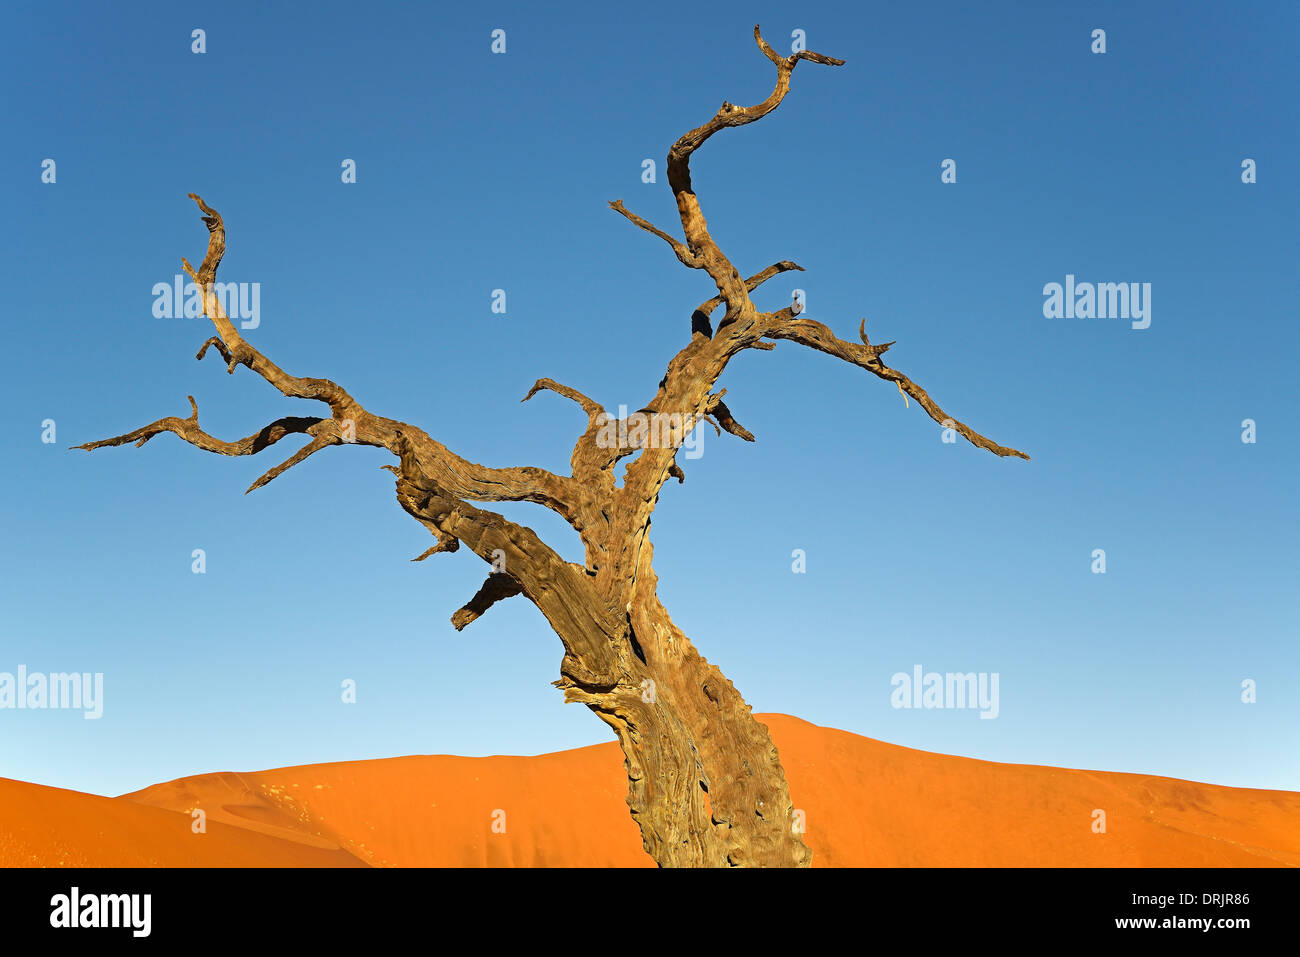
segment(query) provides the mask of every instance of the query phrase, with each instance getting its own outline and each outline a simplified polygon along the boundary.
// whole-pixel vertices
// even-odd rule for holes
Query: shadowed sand
[[[624,802],[626,783],[619,747],[612,743],[533,757],[417,756],[305,766],[249,773],[214,773],[179,779],[113,799],[0,779],[0,866],[652,866]],[[1241,789],[1143,775],[1004,764],[916,751],[773,713],[763,716],[781,752],[795,806],[803,811],[816,866],[1300,866],[1300,793]],[[207,834],[191,833],[191,811],[197,806],[207,814]],[[1092,833],[1093,809],[1106,811],[1106,834]],[[505,833],[492,829],[502,811]]]

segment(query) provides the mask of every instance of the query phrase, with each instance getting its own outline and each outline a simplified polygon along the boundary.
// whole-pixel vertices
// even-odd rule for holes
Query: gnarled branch
[[[808,51],[801,51],[784,58],[777,55],[762,36],[760,26],[754,28],[755,39],[760,49],[777,67],[778,77],[772,93],[760,104],[750,107],[740,107],[725,101],[714,116],[709,121],[685,134],[671,148],[668,159],[669,180],[674,192],[691,192],[689,161],[691,154],[715,133],[724,128],[746,125],[764,117],[778,106],[788,91],[792,72],[799,61],[804,59],[824,65],[841,66],[846,61]]]
[[[316,452],[331,445],[341,444],[342,440],[334,426],[333,421],[329,421],[323,425],[320,433],[309,443],[301,448],[288,459],[269,470],[253,482],[247,490],[245,494],[264,486],[290,468],[298,464]]]
[[[760,285],[778,274],[792,270],[804,271],[802,266],[790,261],[782,261],[767,267],[745,280],[746,293],[752,292]],[[718,295],[700,304],[692,315],[692,332],[703,331],[707,336],[712,337],[712,331],[709,325],[709,317],[723,302],[722,296]],[[699,323],[699,329],[695,326]]]
[[[728,407],[722,400],[721,395],[727,390],[723,389],[721,393],[715,396],[708,407],[708,412],[717,419],[716,427],[750,442],[754,442],[755,438],[751,433],[737,422]]]
[[[413,562],[421,562],[435,554],[444,553],[455,553],[459,548],[459,541],[453,537],[447,536],[440,536],[436,529],[430,528],[438,539],[435,545],[429,548],[411,560]]]
[[[451,622],[456,631],[461,631],[469,624],[480,617],[493,605],[499,601],[518,595],[522,590],[519,582],[509,575],[495,572],[489,575],[476,594],[461,608],[452,615]]]
[[[198,448],[224,455],[252,455],[292,433],[311,435],[311,442],[255,480],[248,491],[261,487],[329,445],[354,444],[385,448],[402,459],[405,475],[414,471],[457,501],[531,501],[553,509],[580,531],[595,513],[591,486],[535,467],[488,468],[456,455],[422,431],[404,423],[371,414],[340,386],[327,379],[291,376],[247,342],[225,314],[215,290],[216,273],[227,247],[223,217],[196,194],[189,194],[199,207],[209,233],[206,255],[197,270],[184,258],[181,264],[201,290],[205,315],[212,321],[218,334],[206,340],[195,357],[201,360],[211,347],[221,354],[230,372],[240,364],[257,373],[287,397],[312,399],[327,403],[332,413],[329,417],[286,417],[243,439],[227,442],[209,435],[198,426],[196,403],[191,396],[192,415],[188,418],[168,417],[123,435],[77,446],[89,450],[134,442],[139,446],[161,432],[172,432]],[[437,524],[417,515],[440,539],[422,558],[437,551],[454,551],[461,536],[437,529]],[[463,511],[460,526],[471,526],[477,514],[491,524],[499,520],[490,513]],[[537,542],[531,550],[551,562],[559,558],[539,551],[546,547]],[[575,391],[557,386],[565,395],[580,396]],[[591,406],[583,404],[592,419]]]
[[[305,433],[315,436],[320,428],[329,421],[318,417],[284,417],[276,420],[257,432],[232,442],[224,441],[210,435],[199,427],[197,405],[192,395],[187,397],[193,410],[187,418],[167,417],[122,435],[82,444],[73,447],[82,450],[92,450],[105,447],[114,447],[133,442],[138,448],[157,435],[167,432],[175,434],[191,445],[206,451],[229,456],[239,456],[256,454],[290,434]]]
[[[521,401],[526,402],[540,391],[549,390],[570,399],[581,406],[592,421],[605,413],[603,406],[576,390],[547,378],[538,379]]]
[[[728,307],[721,324],[726,324],[751,315],[753,310],[745,283],[740,280],[739,273],[713,240],[693,189],[689,165],[692,154],[715,133],[724,128],[746,125],[764,117],[779,105],[788,91],[792,70],[802,58],[828,65],[842,65],[844,61],[803,50],[786,58],[778,57],[762,37],[760,27],[755,25],[754,35],[759,48],[777,67],[777,81],[771,94],[761,103],[752,107],[740,107],[725,101],[711,120],[681,136],[669,150],[667,161],[667,178],[675,197],[689,252],[714,281],[720,302]]]
[[[880,346],[872,346],[867,340],[865,332],[865,319],[860,329],[862,344],[839,339],[826,325],[813,320],[800,319],[771,322],[762,333],[769,338],[789,340],[835,357],[866,370],[879,378],[895,383],[903,393],[914,398],[931,418],[945,427],[951,427],[973,444],[1001,457],[1012,456],[1029,460],[1029,455],[1015,449],[1001,446],[950,416],[932,400],[926,391],[903,373],[885,365],[880,356],[893,342]]]
[[[679,261],[690,268],[703,268],[686,245],[641,217],[631,212],[625,208],[621,199],[609,202],[609,206],[639,227],[653,234],[666,241],[672,248]]]

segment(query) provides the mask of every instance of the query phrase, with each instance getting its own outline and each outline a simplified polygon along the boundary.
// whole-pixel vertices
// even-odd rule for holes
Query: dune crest
[[[533,757],[415,756],[186,777],[112,799],[0,779],[0,866],[653,866],[628,811],[621,751],[611,743]],[[778,714],[762,715],[781,752],[795,806],[803,812],[816,866],[1300,866],[1300,793],[1241,789],[1151,776],[996,763],[908,749]],[[191,812],[199,807],[207,814],[207,834],[193,834]],[[1106,834],[1092,833],[1093,810],[1106,811]]]

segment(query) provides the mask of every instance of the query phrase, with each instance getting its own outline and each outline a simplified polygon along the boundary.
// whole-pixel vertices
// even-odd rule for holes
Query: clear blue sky
[[[839,70],[802,63],[783,107],[759,124],[717,135],[695,158],[695,184],[716,239],[745,273],[789,257],[808,270],[764,286],[757,303],[775,309],[803,287],[810,315],[851,339],[863,315],[874,341],[899,340],[888,358],[972,427],[1034,456],[1028,463],[941,442],[939,428],[882,381],[789,343],[738,359],[720,384],[757,445],[709,432],[684,486],[666,487],[652,528],[663,598],[680,625],[755,706],[917,748],[1003,761],[1152,773],[1241,786],[1300,789],[1297,510],[1297,11],[1295,4],[857,4],[496,5],[486,13],[422,4],[314,4],[308,16],[275,4],[7,4],[0,25],[6,140],[0,158],[5,325],[0,670],[104,672],[105,714],[0,711],[0,776],[112,794],[185,774],[419,753],[539,753],[608,739],[606,726],[554,690],[562,647],[531,604],[514,599],[457,635],[447,619],[480,585],[486,567],[468,552],[409,563],[432,539],[397,506],[381,451],[332,448],[248,497],[242,490],[281,457],[215,457],[163,435],[141,449],[67,450],[199,406],[206,429],[229,439],[319,406],[286,401],[250,372],[193,360],[207,321],[154,318],[152,288],[202,256],[207,234],[186,192],[197,191],[225,215],[230,243],[221,278],[261,284],[261,326],[247,335],[289,372],[335,378],[374,412],[411,421],[477,462],[565,469],[582,414],[553,394],[518,402],[536,377],[552,376],[614,407],[646,402],[711,286],[605,205],[615,198],[667,230],[677,225],[662,166],[669,144],[727,101],[755,104],[770,92],[774,72],[750,36],[756,18],[783,52],[800,28],[812,49],[848,60]],[[891,708],[891,675],[923,669],[1000,674],[1000,716]],[[1152,324],[1043,317],[1043,285],[1066,278],[1152,283]],[[542,508],[506,509],[575,558],[577,537]],[[659,163],[659,183],[641,183],[642,159]],[[343,679],[358,682],[358,703],[340,703]],[[506,29],[507,53],[490,53],[492,29]],[[1258,183],[1241,183],[1242,159],[1257,161]],[[206,29],[207,53],[191,54],[192,29]],[[507,290],[507,314],[490,312],[494,288]],[[190,573],[194,548],[206,550],[207,574]],[[1096,27],[1107,30],[1107,53],[1089,52]],[[1258,703],[1240,702],[1245,678],[1258,682]],[[946,158],[957,161],[957,184],[939,182]],[[339,181],[345,158],[357,161],[357,183]],[[56,420],[57,443],[41,443],[42,420]],[[790,571],[795,548],[807,551],[807,574]],[[1257,443],[1241,442],[1244,418],[1257,421]],[[1107,574],[1090,572],[1096,548],[1106,549]],[[41,183],[43,159],[56,160],[57,182]]]

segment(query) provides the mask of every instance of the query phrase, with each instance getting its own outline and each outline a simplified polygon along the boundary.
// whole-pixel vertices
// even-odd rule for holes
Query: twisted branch
[[[804,271],[802,267],[791,261],[782,261],[767,267],[745,280],[746,293],[753,291],[760,285],[778,274],[793,270]],[[712,330],[709,324],[709,317],[723,301],[723,297],[718,295],[700,304],[692,315],[692,332],[702,331],[708,337],[712,337]]]
[[[308,434],[313,436],[313,445],[324,435],[330,435],[325,430],[331,421],[315,417],[284,417],[276,420],[257,432],[232,442],[217,439],[199,427],[197,403],[192,396],[187,396],[192,408],[191,415],[186,418],[167,417],[122,435],[86,443],[72,447],[81,451],[134,443],[138,448],[157,435],[169,432],[177,435],[190,444],[205,451],[230,456],[254,455],[291,434]],[[266,483],[259,481],[253,487]]]
[[[592,421],[605,413],[603,406],[574,389],[556,382],[548,378],[542,378],[538,379],[521,401],[526,402],[540,391],[549,390],[570,399],[581,406]]]
[[[210,347],[223,357],[230,373],[241,364],[256,373],[287,397],[318,400],[330,407],[330,417],[287,417],[278,419],[255,434],[228,443],[200,429],[196,402],[190,397],[192,412],[188,418],[167,417],[125,434],[76,446],[86,451],[133,442],[138,446],[166,431],[203,450],[224,455],[253,455],[293,433],[309,434],[311,441],[254,481],[247,491],[260,488],[329,445],[355,444],[384,448],[400,458],[401,468],[393,468],[400,479],[439,489],[439,496],[458,516],[453,528],[441,527],[436,516],[410,510],[439,540],[416,561],[438,552],[454,552],[462,540],[482,542],[489,535],[480,522],[511,539],[528,540],[528,547],[516,554],[512,574],[542,590],[562,560],[528,531],[495,514],[474,509],[464,501],[530,501],[549,507],[581,531],[597,512],[589,485],[533,467],[489,468],[461,458],[414,426],[370,413],[342,387],[328,379],[291,376],[249,343],[225,314],[215,290],[216,275],[227,245],[223,217],[196,194],[189,194],[201,211],[210,236],[204,259],[196,270],[185,258],[181,263],[203,294],[204,312],[218,332],[204,343],[195,357],[201,361]],[[580,402],[593,418],[594,403],[568,388],[542,379],[534,389],[550,387]]]
[[[466,604],[452,615],[451,622],[456,631],[461,631],[469,624],[480,617],[493,605],[499,601],[518,595],[522,590],[520,584],[512,577],[503,573],[491,573],[476,594]]]
[[[860,327],[861,344],[839,339],[822,323],[807,319],[776,321],[767,326],[763,334],[769,338],[792,341],[832,356],[864,369],[881,379],[895,383],[901,392],[914,398],[927,414],[939,424],[953,428],[973,444],[1001,457],[1013,456],[1028,460],[1028,455],[1015,449],[1002,446],[948,415],[929,395],[923,388],[900,371],[887,366],[879,356],[893,344],[873,345],[869,343],[865,331],[865,319]]]
[[[666,241],[672,248],[677,258],[689,268],[703,268],[696,259],[689,249],[680,241],[656,227],[641,217],[631,212],[624,207],[623,200],[610,201],[609,206],[639,227],[653,234]]]
[[[777,55],[762,36],[760,26],[756,25],[754,29],[755,40],[762,52],[777,66],[778,76],[772,93],[761,103],[751,107],[740,107],[725,101],[714,116],[707,122],[683,135],[670,150],[668,158],[668,177],[674,193],[691,191],[689,158],[704,142],[721,129],[749,124],[763,118],[780,104],[789,90],[791,75],[798,62],[805,59],[823,65],[842,66],[846,61],[808,51],[800,51],[784,58]]]

